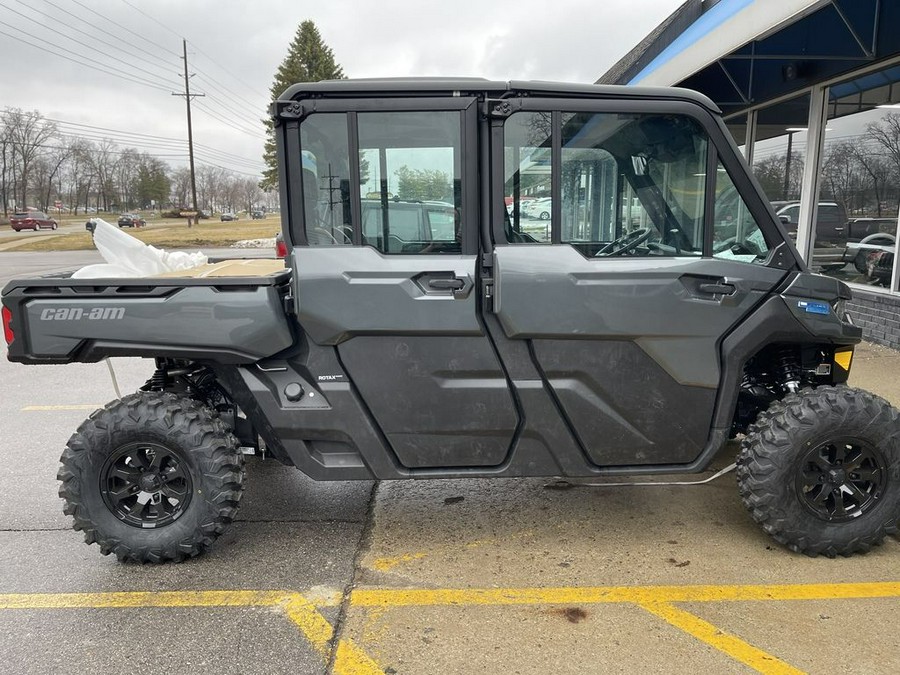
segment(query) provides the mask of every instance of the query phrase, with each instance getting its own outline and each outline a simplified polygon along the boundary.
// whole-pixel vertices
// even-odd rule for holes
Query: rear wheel
[[[119,559],[146,562],[179,561],[203,552],[226,528],[236,515],[243,488],[243,459],[236,440],[215,414],[197,402],[166,393],[140,392],[108,404],[83,423],[69,441],[62,457],[58,478],[61,482],[60,495],[65,501],[65,513],[74,517],[74,529],[84,531],[86,544],[98,543],[103,554],[114,553]]]
[[[880,544],[886,534],[897,534],[900,517],[900,413],[882,399],[868,392],[846,387],[822,387],[790,395],[772,404],[749,429],[738,458],[738,481],[743,501],[754,519],[777,541],[798,552],[831,557],[867,552],[872,546]]]

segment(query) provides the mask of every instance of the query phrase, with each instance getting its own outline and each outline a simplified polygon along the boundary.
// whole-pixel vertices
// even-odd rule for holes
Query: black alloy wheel
[[[812,556],[821,555],[831,557],[865,553],[881,543],[886,536],[900,534],[900,412],[883,399],[866,391],[839,385],[805,389],[773,402],[748,429],[737,460],[737,478],[743,502],[753,518],[772,537],[792,550]]]
[[[100,490],[105,504],[115,516],[127,524],[139,528],[156,528],[164,526],[176,520],[184,513],[190,502],[193,486],[189,471],[185,465],[184,459],[175,451],[160,444],[147,442],[135,442],[122,446],[111,455],[100,472]]]
[[[871,444],[857,438],[838,438],[821,444],[809,450],[801,460],[800,470],[797,474],[796,487],[802,503],[816,516],[830,522],[844,522],[860,517],[873,508],[882,495],[886,480],[886,463],[881,453]]]

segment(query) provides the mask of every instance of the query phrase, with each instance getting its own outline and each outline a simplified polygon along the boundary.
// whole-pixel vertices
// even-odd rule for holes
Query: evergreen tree
[[[298,82],[311,82],[336,79],[345,79],[342,68],[336,63],[333,52],[324,42],[313,21],[307,20],[301,23],[289,47],[287,55],[276,72],[270,92],[273,100],[279,96],[290,86]],[[267,138],[264,148],[264,161],[267,167],[259,186],[265,190],[274,189],[278,184],[275,140],[273,122],[266,117],[265,122]]]

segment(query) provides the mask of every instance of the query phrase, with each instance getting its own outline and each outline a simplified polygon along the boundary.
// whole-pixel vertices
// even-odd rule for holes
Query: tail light
[[[11,326],[12,314],[8,308],[4,306],[2,309],[2,318],[4,337],[8,345],[11,345],[14,339],[14,334]]]
[[[276,256],[279,258],[286,258],[288,253],[286,243],[282,240],[278,239],[280,240],[276,240]]]

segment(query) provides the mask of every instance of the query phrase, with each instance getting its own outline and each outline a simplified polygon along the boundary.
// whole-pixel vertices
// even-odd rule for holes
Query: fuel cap
[[[285,386],[284,390],[284,394],[287,399],[292,402],[299,401],[303,396],[304,390],[301,384],[293,382]]]

